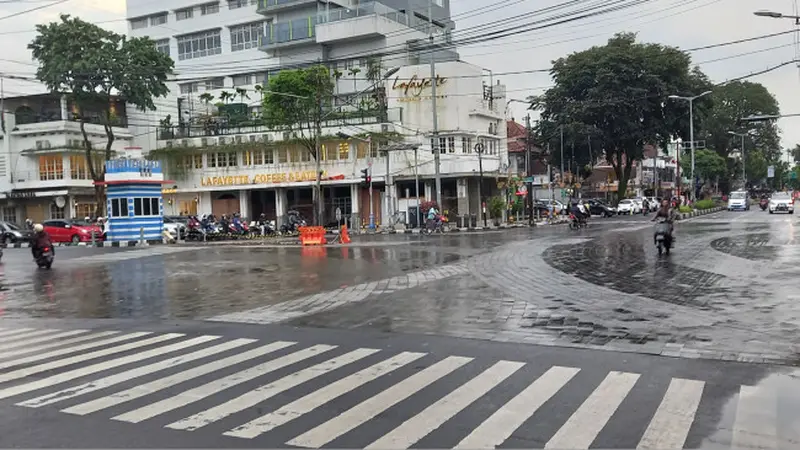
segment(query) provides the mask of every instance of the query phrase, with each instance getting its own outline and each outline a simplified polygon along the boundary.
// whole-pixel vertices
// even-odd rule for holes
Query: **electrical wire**
[[[39,10],[50,7],[65,3],[71,0],[57,0],[57,1],[44,5],[39,6],[25,10],[0,17],[0,20],[3,20],[11,18],[16,17]]]

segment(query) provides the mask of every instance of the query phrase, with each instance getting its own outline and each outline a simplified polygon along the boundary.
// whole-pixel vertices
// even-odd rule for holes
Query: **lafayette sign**
[[[296,172],[258,174],[252,177],[249,175],[203,177],[201,180],[201,186],[229,186],[236,185],[259,184],[316,181],[316,171],[300,171]],[[327,172],[323,172],[321,178],[327,178]]]
[[[413,98],[421,96],[424,90],[430,88],[432,84],[430,78],[421,78],[414,74],[411,78],[406,81],[400,81],[399,77],[396,78],[392,86],[392,89],[402,91],[403,96]],[[447,78],[436,75],[436,86],[437,88],[443,85],[447,82]]]

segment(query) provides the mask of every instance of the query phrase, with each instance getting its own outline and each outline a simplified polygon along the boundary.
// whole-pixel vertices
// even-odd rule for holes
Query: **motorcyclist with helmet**
[[[32,241],[31,249],[34,259],[38,259],[41,254],[42,250],[47,247],[50,247],[54,255],[54,250],[52,245],[52,241],[50,236],[44,229],[43,224],[38,223],[33,226],[34,233]]]
[[[656,213],[655,217],[650,221],[655,221],[660,218],[664,219],[669,225],[669,234],[671,243],[670,247],[674,247],[675,238],[674,237],[674,222],[677,218],[677,212],[675,207],[671,207],[670,202],[666,199],[661,201],[661,206]],[[654,238],[655,241],[655,235]]]

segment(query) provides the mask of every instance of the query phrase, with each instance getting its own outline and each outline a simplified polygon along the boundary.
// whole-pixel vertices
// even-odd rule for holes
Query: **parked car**
[[[23,229],[9,222],[0,222],[0,233],[2,233],[2,242],[7,243],[30,242],[34,233],[30,230]]]
[[[657,211],[660,207],[661,199],[656,197],[646,197],[649,207],[649,211],[653,212]]]
[[[566,206],[557,200],[543,199],[535,199],[534,202],[540,204],[547,206],[552,204],[554,208],[556,214],[561,214],[565,207]]]
[[[597,215],[605,217],[609,217],[616,214],[616,210],[613,208],[598,200],[590,199],[585,202],[588,203],[591,215]]]
[[[617,214],[631,214],[631,212],[634,214],[638,214],[642,212],[642,206],[633,199],[624,199],[619,202],[617,209]]]
[[[173,237],[178,237],[182,240],[186,240],[188,217],[180,216],[164,216],[163,220],[164,224],[163,228],[170,233]]]
[[[53,242],[64,243],[68,243],[91,242],[92,240],[99,241],[103,241],[103,231],[99,226],[79,221],[63,219],[43,221],[44,230],[50,235]]]

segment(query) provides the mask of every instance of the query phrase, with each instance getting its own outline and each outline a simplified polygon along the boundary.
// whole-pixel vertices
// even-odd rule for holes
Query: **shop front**
[[[53,219],[81,219],[94,216],[97,205],[94,194],[94,190],[90,188],[72,188],[59,190],[15,189],[3,193],[0,202],[0,219],[9,223],[22,224],[28,219],[36,223]]]

